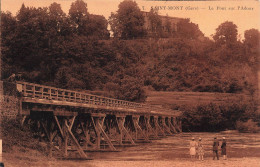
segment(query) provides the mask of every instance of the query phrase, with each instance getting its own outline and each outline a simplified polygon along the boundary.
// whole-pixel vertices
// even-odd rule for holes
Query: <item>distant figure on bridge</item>
[[[21,81],[22,79],[22,73],[20,73],[14,74],[14,73],[8,77],[7,80],[9,82]]]
[[[199,160],[204,160],[204,149],[202,144],[202,140],[200,137],[198,143],[197,151],[199,158]]]
[[[190,142],[190,156],[191,158],[195,158],[196,152],[197,142],[196,142],[194,137],[192,137],[192,140]]]
[[[223,155],[223,159],[226,160],[226,140],[224,136],[222,139],[221,151],[221,155]]]
[[[219,141],[217,139],[217,137],[214,138],[213,147],[213,159],[214,161],[216,156],[218,161],[219,159],[218,153]]]

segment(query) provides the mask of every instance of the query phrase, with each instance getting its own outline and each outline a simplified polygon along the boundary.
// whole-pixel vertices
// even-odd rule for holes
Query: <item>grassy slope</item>
[[[241,98],[250,98],[246,95],[242,94],[223,93],[219,93],[199,92],[171,92],[153,91],[148,91],[147,94],[147,98],[146,102],[149,104],[166,106],[179,105],[190,105],[206,103],[211,103],[209,102],[217,103],[229,100],[233,100]]]
[[[40,144],[39,139],[34,137],[34,133],[29,130],[26,126],[22,127],[19,121],[15,119],[11,119],[3,117],[1,121],[2,121],[1,128],[1,133],[3,141],[3,162],[9,161],[10,163],[6,166],[38,166],[34,164],[34,163],[42,159],[44,159],[43,160],[47,158],[46,149],[47,144],[41,143]]]

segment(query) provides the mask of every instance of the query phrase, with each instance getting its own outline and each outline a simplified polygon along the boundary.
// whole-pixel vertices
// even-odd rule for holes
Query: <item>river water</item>
[[[249,133],[235,133],[237,132],[228,134],[224,133],[182,133],[171,136],[157,140],[153,140],[149,143],[140,143],[136,146],[117,148],[121,151],[117,152],[99,152],[87,153],[89,158],[92,158],[96,160],[100,159],[105,160],[117,161],[128,160],[132,161],[149,160],[165,160],[186,159],[190,158],[189,155],[189,143],[192,137],[195,137],[196,142],[200,136],[202,139],[202,143],[205,149],[205,159],[212,158],[212,146],[214,137],[217,137],[220,141],[220,145],[223,135],[226,139],[227,143],[227,156],[230,158],[255,157],[260,157],[260,133],[255,134]]]

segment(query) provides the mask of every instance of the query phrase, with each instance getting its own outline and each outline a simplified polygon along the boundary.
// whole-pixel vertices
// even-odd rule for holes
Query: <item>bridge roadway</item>
[[[79,155],[82,158],[88,158],[85,151],[117,151],[116,146],[135,145],[139,142],[148,142],[153,139],[157,139],[176,133],[181,132],[181,127],[180,112],[176,110],[172,110],[157,106],[131,102],[127,101],[104,97],[82,92],[63,89],[47,86],[25,82],[16,82],[17,89],[20,93],[20,113],[23,117],[22,124],[26,122],[41,134],[42,137],[48,141],[49,155],[54,155],[68,157]]]

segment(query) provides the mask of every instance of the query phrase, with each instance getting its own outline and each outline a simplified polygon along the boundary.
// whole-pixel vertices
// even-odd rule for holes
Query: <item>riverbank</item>
[[[221,166],[234,167],[259,167],[260,162],[260,158],[244,158],[238,159],[234,158],[234,159],[214,161],[210,159],[206,159],[205,161],[191,160],[187,160],[181,159],[183,160],[165,161],[116,161],[108,162],[106,161],[90,162],[90,166],[91,165],[98,167],[159,167],[157,166],[166,167],[171,167],[176,166],[185,167],[217,167]]]
[[[182,133],[157,140],[153,140],[149,143],[138,144],[138,146],[130,147],[119,147],[120,152],[87,152],[88,157],[94,160],[81,160],[77,159],[63,160],[52,158],[48,158],[39,151],[21,147],[13,147],[11,152],[4,152],[3,159],[6,167],[19,167],[23,166],[48,167],[54,167],[58,166],[67,167],[117,167],[155,167],[159,166],[166,167],[170,166],[191,167],[189,166],[208,167],[230,166],[233,167],[259,167],[260,161],[260,134],[252,133],[239,133],[234,133],[229,134],[221,133]],[[222,157],[218,160],[212,161],[212,143],[214,136],[221,140],[222,136],[225,136],[227,140],[227,146],[228,160],[223,160]],[[192,136],[197,140],[201,136],[205,151],[205,161],[200,161],[196,159],[191,160],[189,157],[189,142]]]
[[[256,158],[231,158],[227,160],[212,160],[211,158],[207,158],[203,161],[186,159],[177,159],[170,161],[148,160],[150,161],[121,161],[99,160],[89,160],[85,161],[81,160],[72,160],[68,161],[64,160],[49,159],[41,157],[25,157],[21,159],[14,155],[10,155],[6,157],[5,164],[6,167],[19,167],[23,166],[38,167],[61,167],[59,166],[66,167],[159,167],[157,166],[166,167],[204,167],[220,167],[224,166],[231,167],[259,167],[260,162],[260,158],[254,157]]]

